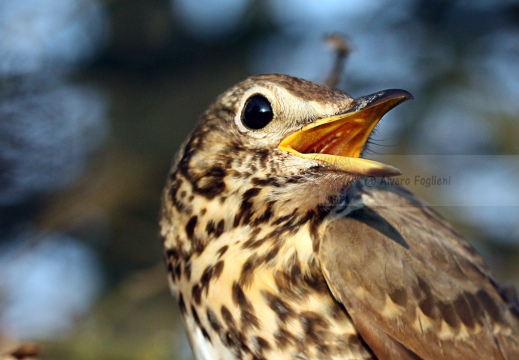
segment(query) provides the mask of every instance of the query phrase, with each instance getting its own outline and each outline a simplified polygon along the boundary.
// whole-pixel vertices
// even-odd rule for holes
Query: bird
[[[519,359],[519,304],[514,288],[498,282],[481,256],[445,219],[403,187],[379,179],[401,174],[396,167],[365,158],[365,152],[375,127],[388,111],[413,97],[408,91],[393,89],[355,98],[338,89],[282,74],[265,74],[250,77],[227,90],[208,107],[176,155],[162,195],[160,230],[170,286],[176,297],[194,357],[203,359]]]

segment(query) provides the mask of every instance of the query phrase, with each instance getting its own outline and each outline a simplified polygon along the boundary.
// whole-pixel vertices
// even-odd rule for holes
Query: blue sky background
[[[272,0],[263,2],[244,0],[152,0],[110,1],[88,0],[2,0],[0,9],[0,352],[20,340],[40,342],[50,359],[190,358],[175,302],[168,293],[156,223],[160,194],[172,156],[208,103],[226,88],[252,74],[278,72],[322,82],[332,65],[333,54],[323,41],[323,35],[340,31],[350,38],[354,48],[339,87],[355,97],[388,88],[401,88],[410,91],[416,98],[388,114],[378,127],[369,156],[399,167],[410,180],[410,188],[435,207],[482,252],[501,279],[519,283],[519,79],[519,1],[348,1]],[[448,185],[428,186],[412,181],[416,178],[451,177]]]

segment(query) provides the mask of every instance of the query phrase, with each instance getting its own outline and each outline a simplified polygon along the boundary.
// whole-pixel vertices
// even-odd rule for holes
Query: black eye
[[[244,126],[250,129],[255,130],[262,129],[272,121],[274,115],[270,104],[268,100],[264,97],[260,95],[254,95],[248,99],[242,114],[241,120]]]

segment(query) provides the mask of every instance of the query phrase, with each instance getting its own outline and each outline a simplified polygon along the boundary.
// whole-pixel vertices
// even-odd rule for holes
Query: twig
[[[329,44],[332,48],[336,55],[334,64],[331,71],[325,81],[325,85],[332,88],[336,87],[340,81],[343,71],[345,62],[348,56],[353,49],[351,42],[349,38],[343,34],[336,33],[325,36],[325,42]]]

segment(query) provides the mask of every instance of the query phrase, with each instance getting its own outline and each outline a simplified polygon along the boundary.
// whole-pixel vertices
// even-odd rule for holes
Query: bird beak
[[[373,130],[384,114],[402,102],[414,98],[409,92],[402,90],[386,90],[356,99],[353,106],[345,113],[318,120],[305,126],[300,130],[288,136],[282,140],[279,146],[280,150],[289,152],[299,157],[306,159],[320,160],[338,170],[350,173],[359,176],[373,176],[378,177],[400,175],[400,171],[394,167],[371,160],[360,158],[360,154]]]

